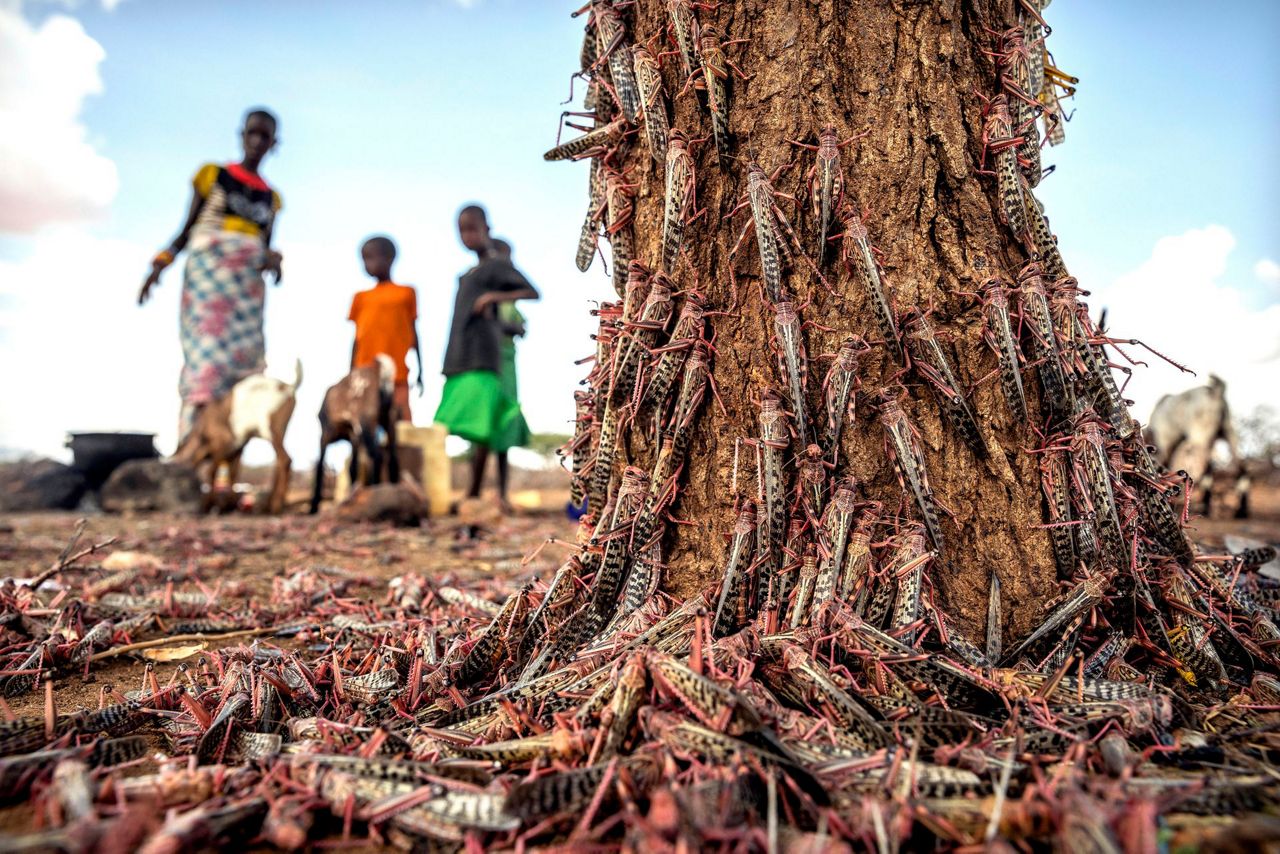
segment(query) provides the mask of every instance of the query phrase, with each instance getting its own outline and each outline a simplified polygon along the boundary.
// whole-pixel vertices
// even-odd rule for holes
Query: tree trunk
[[[766,389],[788,390],[778,362],[773,309],[761,285],[761,265],[749,208],[728,216],[745,196],[749,162],[770,173],[783,167],[773,186],[805,203],[778,200],[810,260],[818,261],[819,228],[806,197],[815,154],[788,141],[816,144],[819,127],[832,123],[841,141],[858,137],[841,150],[845,200],[864,216],[870,240],[879,250],[888,296],[897,309],[925,308],[976,414],[989,455],[980,460],[940,410],[936,393],[913,371],[902,376],[909,390],[901,405],[918,433],[932,490],[943,507],[943,553],[929,572],[939,606],[968,633],[984,636],[991,574],[999,567],[1007,637],[1026,634],[1041,603],[1055,591],[1056,571],[1043,521],[1033,424],[1044,421],[1030,380],[1031,422],[1016,419],[1002,396],[995,355],[983,342],[984,316],[972,294],[991,268],[1013,274],[1028,258],[1000,215],[994,179],[981,173],[983,94],[994,90],[991,34],[1016,25],[1015,3],[989,0],[967,3],[804,2],[735,0],[712,10],[693,8],[703,28],[717,27],[726,54],[748,79],[730,69],[726,82],[731,159],[719,164],[702,85],[687,86],[665,4],[643,2],[625,9],[626,44],[662,39],[662,84],[671,107],[671,127],[707,141],[692,145],[698,217],[688,224],[671,278],[675,288],[701,291],[710,309],[731,312],[708,320],[714,331],[713,375],[718,396],[696,419],[673,516],[692,524],[668,525],[662,541],[666,590],[681,599],[719,582],[738,503],[758,499],[754,451],[742,442],[759,436],[759,401]],[[903,488],[870,396],[894,383],[903,366],[881,332],[867,290],[840,256],[840,240],[834,240],[820,265],[829,290],[797,252],[782,283],[798,305],[809,360],[804,404],[787,399],[785,409],[806,408],[815,432],[825,425],[821,383],[842,340],[852,332],[872,343],[856,367],[861,386],[854,420],[844,428],[835,470],[824,491],[839,477],[855,477],[862,498],[882,501],[886,512],[876,540],[921,514]],[[664,164],[650,155],[643,128],[609,155],[635,186],[631,242],[613,253],[615,265],[625,269],[627,249],[652,270],[661,267],[664,206]],[[626,464],[652,472],[656,445],[652,419],[641,414],[620,435],[611,478],[615,489]],[[794,504],[793,466],[788,466],[788,504]],[[795,440],[786,455],[791,463],[805,448]],[[735,253],[731,250],[745,225],[748,234]]]

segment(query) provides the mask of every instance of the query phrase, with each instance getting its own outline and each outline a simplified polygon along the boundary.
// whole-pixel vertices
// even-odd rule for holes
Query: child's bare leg
[[[504,506],[507,504],[507,497],[509,478],[509,464],[507,451],[501,451],[496,453],[497,461],[497,470],[499,498]]]
[[[469,499],[480,497],[484,473],[489,453],[488,446],[473,442],[472,449],[472,481],[468,495]]]

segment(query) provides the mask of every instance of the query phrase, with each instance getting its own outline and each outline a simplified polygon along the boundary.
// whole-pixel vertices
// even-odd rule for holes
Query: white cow
[[[1221,378],[1211,374],[1207,385],[1176,394],[1163,396],[1155,405],[1147,430],[1148,438],[1156,446],[1158,461],[1172,471],[1185,471],[1203,493],[1204,511],[1207,515],[1214,490],[1212,464],[1212,448],[1220,438],[1226,442],[1230,459],[1217,473],[1235,483],[1229,490],[1238,494],[1237,518],[1242,518],[1248,515],[1248,493],[1251,483],[1239,454],[1237,439],[1225,394],[1226,384]]]
[[[1237,440],[1225,394],[1226,384],[1221,378],[1211,374],[1207,385],[1173,395],[1165,395],[1157,403],[1152,413],[1148,427],[1151,439],[1156,446],[1159,462],[1174,470],[1183,470],[1198,481],[1209,470],[1213,446],[1219,438],[1227,441],[1232,465],[1239,461]]]

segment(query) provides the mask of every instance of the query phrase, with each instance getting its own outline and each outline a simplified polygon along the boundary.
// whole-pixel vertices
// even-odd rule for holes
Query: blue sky
[[[281,115],[281,146],[263,170],[285,199],[276,244],[285,254],[285,282],[268,297],[268,359],[281,372],[301,356],[307,375],[288,445],[301,466],[314,457],[314,412],[324,388],[344,373],[352,335],[345,316],[352,292],[366,285],[356,252],[362,238],[385,231],[401,244],[397,278],[418,287],[428,395],[413,400],[418,421],[427,421],[438,397],[439,366],[456,277],[470,263],[452,231],[455,213],[464,202],[481,201],[545,300],[528,308],[530,335],[520,354],[522,397],[534,429],[560,430],[572,413],[570,390],[582,371],[571,362],[589,352],[588,299],[609,295],[599,264],[585,277],[571,265],[585,200],[584,166],[543,163],[540,153],[552,143],[582,35],[569,3],[517,0],[344,3],[166,3],[132,0],[110,4],[0,1],[0,162],[30,162],[31,168],[0,170],[0,364],[31,366],[0,375],[0,446],[56,452],[65,429],[130,428],[160,431],[163,448],[176,427],[178,266],[169,270],[153,303],[138,310],[132,300],[152,252],[168,243],[186,207],[190,176],[202,162],[236,158],[238,119],[248,105],[265,104]],[[1050,45],[1063,69],[1082,78],[1066,145],[1045,152],[1060,170],[1041,186],[1068,264],[1125,336],[1155,329],[1153,344],[1227,377],[1245,409],[1266,399],[1262,380],[1280,357],[1280,173],[1275,157],[1280,108],[1273,90],[1280,64],[1270,40],[1280,28],[1280,4],[1237,4],[1230,15],[1206,14],[1202,4],[1175,1],[1144,10],[1138,4],[1064,1],[1049,7]],[[1156,367],[1130,386],[1143,416],[1158,393],[1197,382]]]

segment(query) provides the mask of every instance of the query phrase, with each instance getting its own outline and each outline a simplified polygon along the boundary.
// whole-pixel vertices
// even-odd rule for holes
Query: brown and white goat
[[[241,379],[223,399],[205,405],[197,414],[195,424],[174,455],[174,459],[197,467],[210,462],[209,478],[211,490],[220,464],[227,463],[233,484],[238,477],[242,451],[251,438],[261,438],[271,441],[276,457],[275,468],[266,510],[275,515],[283,510],[292,461],[284,446],[285,434],[296,404],[296,393],[302,381],[302,365],[299,359],[295,364],[295,377],[291,384],[260,373]]]
[[[393,483],[399,482],[399,467],[396,444],[396,409],[393,398],[394,392],[395,368],[393,360],[384,354],[379,354],[374,365],[355,368],[345,377],[326,391],[319,415],[321,431],[319,458],[316,465],[310,513],[317,513],[322,496],[325,452],[330,443],[346,440],[351,446],[350,475],[353,486],[359,481],[359,458],[362,447],[369,457],[366,473],[366,485],[380,483],[384,453],[378,437],[379,427],[385,433],[389,480]]]

